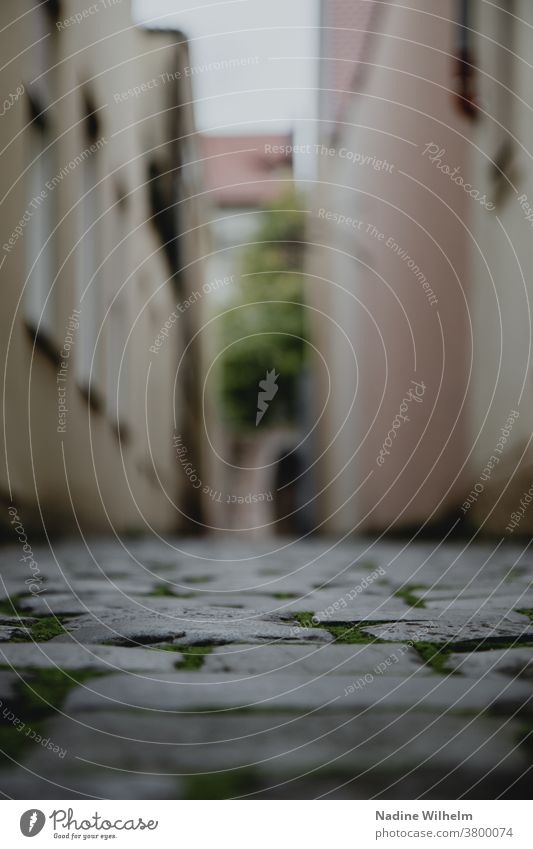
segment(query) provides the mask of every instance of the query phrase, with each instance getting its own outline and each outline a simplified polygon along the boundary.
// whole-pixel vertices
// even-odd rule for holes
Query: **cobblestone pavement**
[[[85,545],[64,542],[52,548],[33,549],[40,579],[29,594],[29,574],[18,547],[1,549],[0,680],[0,744],[4,754],[0,790],[13,798],[360,798],[519,798],[531,791],[533,642],[531,556],[517,547],[410,544],[395,542],[267,541],[251,545],[208,538],[167,542],[94,540]]]

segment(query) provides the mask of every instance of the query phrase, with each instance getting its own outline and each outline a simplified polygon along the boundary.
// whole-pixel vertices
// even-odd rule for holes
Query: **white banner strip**
[[[35,837],[35,847],[59,846],[67,841],[85,845],[139,846],[232,849],[272,849],[273,844],[282,847],[328,845],[340,843],[344,848],[365,849],[371,845],[382,847],[456,847],[512,847],[516,849],[532,849],[532,828],[525,801],[392,801],[380,802],[360,800],[304,801],[255,800],[230,801],[12,801],[2,804],[2,845],[9,847],[28,847],[28,840]]]

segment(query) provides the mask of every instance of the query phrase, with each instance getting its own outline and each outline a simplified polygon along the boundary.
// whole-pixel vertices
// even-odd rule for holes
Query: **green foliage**
[[[255,428],[258,385],[273,368],[279,376],[277,393],[263,420],[263,426],[294,421],[297,414],[298,380],[304,363],[306,330],[303,302],[303,246],[305,235],[305,218],[295,192],[291,193],[264,210],[255,240],[244,252],[241,264],[241,274],[235,285],[233,300],[225,306],[228,310],[223,319],[222,347],[227,347],[220,360],[221,398],[227,425],[237,431]]]

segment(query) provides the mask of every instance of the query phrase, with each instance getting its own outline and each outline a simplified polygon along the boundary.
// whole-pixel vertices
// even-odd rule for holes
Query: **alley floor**
[[[102,539],[37,548],[33,552],[40,575],[29,575],[19,547],[1,549],[0,680],[0,789],[6,797],[26,799],[68,798],[165,799],[194,798],[520,798],[531,791],[533,645],[531,555],[517,546],[361,541],[354,542],[274,540],[254,543],[210,538],[166,541]],[[29,593],[28,577],[38,578]]]

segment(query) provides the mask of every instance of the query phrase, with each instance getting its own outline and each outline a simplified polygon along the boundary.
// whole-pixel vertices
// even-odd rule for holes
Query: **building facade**
[[[469,414],[469,479],[459,513],[470,524],[490,533],[511,535],[532,534],[533,512],[529,505],[533,495],[533,459],[531,447],[533,412],[533,388],[531,368],[531,311],[533,284],[530,259],[533,230],[533,168],[532,155],[533,123],[532,100],[533,10],[528,0],[501,0],[493,4],[471,3],[467,45],[477,68],[471,83],[478,111],[469,128],[469,172],[471,184],[492,202],[490,211],[476,203],[469,218],[469,307],[472,320],[472,363]]]
[[[468,438],[467,393],[471,358],[468,303],[468,243],[464,221],[473,202],[430,158],[435,149],[456,174],[465,173],[470,117],[457,107],[455,82],[456,6],[455,2],[376,3],[323,0],[317,181],[309,230],[308,296],[314,319],[314,337],[320,356],[316,357],[317,505],[321,530],[338,533],[380,531],[421,526],[439,521],[457,507],[465,486],[465,461]]]
[[[80,0],[35,3],[7,0],[0,9],[2,54],[6,59],[4,87],[12,96],[0,128],[2,140],[2,268],[4,303],[0,318],[0,341],[3,361],[4,443],[0,468],[1,500],[17,505],[28,526],[41,524],[48,530],[146,531],[182,528],[196,508],[189,488],[179,475],[173,445],[174,432],[196,434],[196,391],[190,389],[194,356],[181,357],[196,329],[182,319],[176,306],[202,285],[203,232],[199,199],[199,179],[190,82],[181,70],[189,63],[186,38],[179,33],[146,30],[133,25],[129,0],[100,0],[89,7]]]

